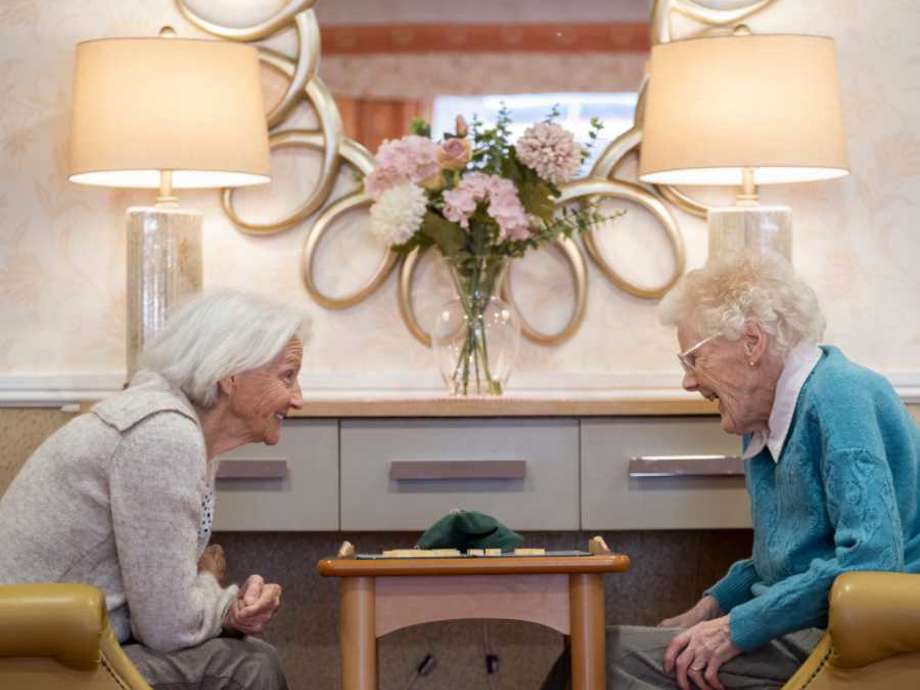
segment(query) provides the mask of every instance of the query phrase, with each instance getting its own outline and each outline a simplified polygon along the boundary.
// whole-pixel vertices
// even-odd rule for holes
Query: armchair
[[[0,585],[0,686],[6,690],[44,690],[54,688],[70,688],[80,690],[152,690],[120,647],[107,619],[104,597],[98,589],[83,584],[24,584],[20,585]]]
[[[895,690],[920,687],[920,575],[900,573],[864,572],[849,572],[838,577],[832,588],[829,600],[829,623],[827,632],[810,656],[782,690]]]

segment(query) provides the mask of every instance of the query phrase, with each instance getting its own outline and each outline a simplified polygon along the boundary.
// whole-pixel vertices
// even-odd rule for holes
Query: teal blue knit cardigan
[[[885,378],[846,359],[837,348],[822,346],[823,354],[800,391],[792,423],[777,463],[766,448],[746,462],[747,487],[751,498],[754,533],[753,557],[734,563],[724,578],[707,591],[729,615],[732,641],[744,651],[751,651],[780,636],[800,629],[827,626],[827,597],[835,577],[848,570],[920,572],[920,511],[918,507],[918,464],[920,460],[920,429]]]

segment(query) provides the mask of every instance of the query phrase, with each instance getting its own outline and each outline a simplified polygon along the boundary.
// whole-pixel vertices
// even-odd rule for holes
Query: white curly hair
[[[776,253],[736,253],[707,263],[703,268],[688,272],[663,299],[659,306],[660,321],[665,325],[677,326],[683,324],[694,329],[701,338],[718,335],[734,340],[739,339],[746,319],[755,319],[771,337],[770,350],[783,359],[790,349],[801,343],[817,344],[823,336],[826,322],[814,291],[798,277],[789,262]]]
[[[309,332],[308,315],[300,309],[257,294],[227,289],[204,291],[181,305],[169,315],[165,328],[145,349],[141,358],[141,367],[158,373],[187,396],[195,404],[204,408],[212,407],[218,397],[218,383],[221,379],[263,366],[273,360],[293,337],[297,337],[306,345]]]

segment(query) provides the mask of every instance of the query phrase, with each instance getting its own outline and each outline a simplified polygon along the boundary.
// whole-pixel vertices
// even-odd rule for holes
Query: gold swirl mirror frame
[[[318,74],[321,46],[320,31],[313,8],[318,0],[290,0],[271,17],[248,27],[234,27],[218,24],[199,15],[183,0],[176,0],[177,8],[189,22],[205,32],[227,40],[256,43],[293,27],[299,47],[294,59],[268,47],[257,45],[262,63],[288,81],[283,95],[267,114],[270,149],[305,148],[321,153],[322,165],[318,181],[292,213],[274,221],[258,222],[241,217],[234,203],[234,189],[222,191],[222,210],[241,232],[262,237],[290,230],[317,214],[305,237],[301,259],[301,271],[305,289],[318,304],[330,309],[345,309],[362,301],[379,288],[399,262],[398,292],[400,312],[409,332],[424,345],[430,344],[430,337],[417,320],[412,298],[412,286],[420,255],[417,249],[400,261],[398,255],[387,250],[369,281],[351,294],[335,298],[322,292],[313,277],[318,246],[341,215],[370,205],[371,200],[361,189],[329,203],[343,161],[365,176],[373,169],[373,157],[363,145],[343,135],[343,125],[335,100]],[[584,319],[587,296],[587,254],[605,279],[620,289],[639,298],[656,299],[664,295],[685,271],[686,260],[683,238],[669,204],[704,219],[709,207],[674,187],[644,185],[618,176],[623,162],[638,153],[641,143],[645,84],[641,85],[633,126],[609,144],[586,176],[564,184],[557,205],[604,198],[631,202],[651,214],[666,235],[673,258],[673,273],[659,285],[650,287],[634,284],[615,268],[602,253],[595,229],[582,234],[581,243],[565,238],[555,241],[555,248],[567,262],[575,290],[575,303],[565,327],[554,333],[540,332],[522,318],[522,332],[531,342],[556,346],[574,336]],[[740,0],[728,9],[711,0],[654,0],[650,20],[651,45],[672,41],[676,14],[702,25],[694,36],[726,28],[763,9],[775,0]],[[294,109],[304,104],[312,107],[318,121],[318,129],[283,128]],[[514,304],[510,271],[502,287],[502,298]]]

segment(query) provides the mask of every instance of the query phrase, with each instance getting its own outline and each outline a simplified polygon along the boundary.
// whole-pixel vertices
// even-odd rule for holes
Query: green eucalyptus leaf
[[[402,256],[406,255],[417,247],[423,249],[429,247],[433,244],[433,241],[427,236],[417,232],[408,240],[401,244],[392,245],[391,250]]]
[[[519,189],[519,196],[526,211],[538,217],[548,223],[552,221],[555,208],[555,199],[551,188],[548,184],[537,178],[533,178],[523,182]]]
[[[420,233],[438,246],[444,256],[454,256],[463,249],[465,238],[464,230],[456,223],[447,220],[438,214],[428,211],[425,215],[421,226]]]
[[[431,129],[429,123],[423,119],[416,117],[410,122],[410,131],[412,134],[425,137],[430,139],[431,133]]]

